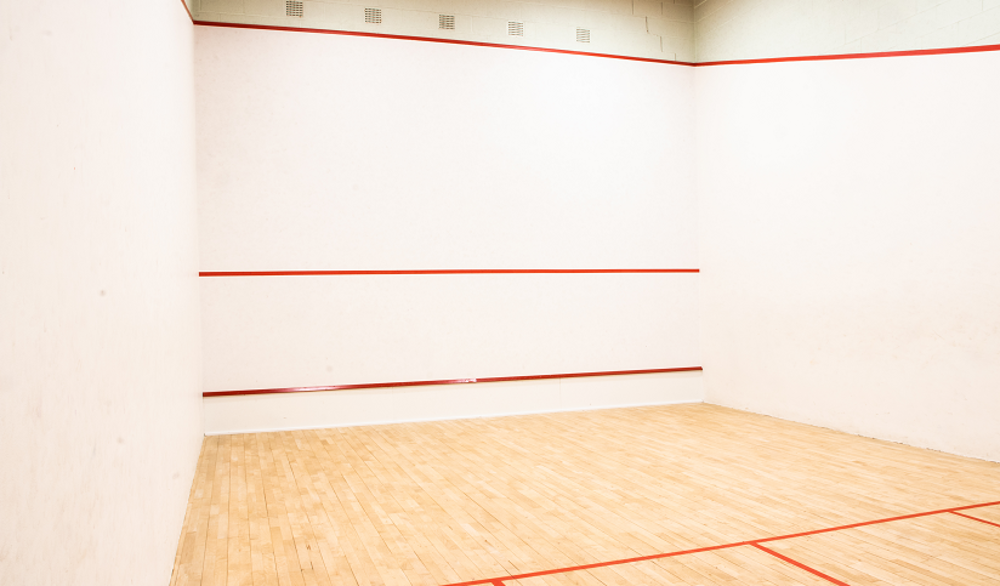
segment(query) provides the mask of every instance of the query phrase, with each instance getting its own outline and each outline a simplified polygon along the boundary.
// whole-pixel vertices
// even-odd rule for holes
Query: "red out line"
[[[439,385],[523,381],[568,378],[629,375],[697,371],[703,370],[701,366],[654,369],[603,371],[571,373],[498,377],[472,378],[418,381],[348,384],[322,386],[216,391],[209,391],[203,392],[203,397],[212,397],[242,395],[294,393],[367,389]]]
[[[913,50],[844,54],[799,56],[752,59],[743,59],[693,63],[694,67],[705,67],[725,65],[736,65],[817,61],[839,60],[919,56],[1000,51],[1000,44],[986,45]]]
[[[1000,527],[1000,524],[996,523],[977,517],[960,513],[955,511],[951,511],[952,514],[969,519],[971,519],[983,523],[997,527]]]
[[[481,579],[449,584],[444,586],[475,586],[495,583],[499,580],[509,581],[554,574],[564,573],[680,556],[685,555],[727,549],[750,545],[772,553],[759,545],[760,543],[844,530],[853,528],[927,516],[998,505],[1000,501],[989,502],[898,516],[804,532],[698,548],[594,563],[494,578]]]
[[[817,576],[839,586],[850,586],[850,585],[793,559],[763,546],[758,543],[751,544],[758,549],[767,553],[783,561]]]
[[[677,273],[699,273],[701,269],[685,268],[678,269],[426,269],[404,270],[308,270],[286,271],[203,271],[199,272],[199,277],[239,277],[262,276],[361,276],[384,275],[435,275],[478,274],[616,274]]]
[[[623,55],[568,50],[530,46],[514,45],[455,39],[402,35],[356,31],[291,27],[251,24],[231,23],[195,20],[194,25],[218,27],[325,34],[428,42],[448,44],[520,50],[624,60],[687,66],[692,66],[692,63],[679,61]]]
[[[610,54],[518,45],[513,45],[465,40],[340,30],[307,28],[252,24],[231,23],[195,20],[192,16],[193,25],[202,26],[295,32],[391,39],[530,51],[635,61],[694,67],[818,61],[918,56],[1000,51],[1000,44],[942,48],[845,54],[800,56],[748,59],[725,60],[700,63]]]
[[[187,14],[193,23],[195,23],[195,20],[187,4],[187,0],[180,0]]]

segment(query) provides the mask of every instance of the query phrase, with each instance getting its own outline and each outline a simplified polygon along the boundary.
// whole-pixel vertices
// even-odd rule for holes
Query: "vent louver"
[[[584,43],[591,43],[591,32],[589,29],[577,28],[576,37],[577,42]]]
[[[380,8],[365,8],[365,22],[368,23],[380,24],[382,21],[382,12]]]
[[[455,30],[455,19],[454,15],[448,15],[440,14],[439,17],[439,29]]]
[[[520,22],[508,22],[508,35],[513,36],[524,36],[524,23]]]
[[[286,0],[286,16],[297,17],[303,17],[303,1],[299,0]]]

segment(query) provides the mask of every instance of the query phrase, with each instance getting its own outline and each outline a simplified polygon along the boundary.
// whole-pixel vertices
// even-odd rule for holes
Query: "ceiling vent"
[[[382,20],[382,12],[380,8],[365,8],[365,22],[368,23],[381,24]]]
[[[591,43],[591,32],[589,29],[577,28],[576,34],[576,38],[577,42],[584,43]]]
[[[303,1],[299,0],[286,0],[286,16],[295,17],[303,17]]]
[[[508,22],[508,35],[513,36],[524,36],[524,23],[520,22],[514,22],[510,21],[512,22]]]
[[[455,30],[455,19],[454,15],[448,15],[440,14],[439,17],[439,29]]]

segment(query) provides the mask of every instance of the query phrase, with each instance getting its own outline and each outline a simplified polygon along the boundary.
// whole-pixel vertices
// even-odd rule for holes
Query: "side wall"
[[[624,269],[697,268],[697,231],[693,176],[692,68],[680,66],[527,51],[309,33],[197,27],[198,142],[202,271],[501,269]],[[626,274],[490,274],[203,277],[205,390],[218,391],[698,366],[697,273],[630,273]],[[322,419],[312,408],[271,428],[342,423],[334,405]],[[435,417],[431,412],[379,407],[384,416],[347,419],[359,422]],[[657,400],[616,397],[589,406],[679,399],[665,389]],[[257,424],[215,426],[209,414],[208,432],[262,427]],[[429,398],[449,415],[455,399]],[[499,413],[485,404],[462,415]],[[208,399],[209,413],[222,408],[221,399]],[[700,400],[700,389],[692,395],[685,381],[684,399]]]
[[[996,139],[1000,125],[1000,51],[963,54],[705,67],[698,69],[698,172],[702,228],[703,347],[707,398],[712,402],[904,443],[1000,461],[1000,254],[1000,197],[1000,142]]]
[[[192,23],[178,0],[123,3],[102,0],[84,3],[0,2],[0,243],[0,486],[0,584],[41,586],[129,584],[159,586],[168,584],[202,437],[196,231]]]
[[[697,62],[706,62],[723,60],[932,49],[963,46],[1000,44],[1000,0],[809,0],[697,0],[694,11]]]

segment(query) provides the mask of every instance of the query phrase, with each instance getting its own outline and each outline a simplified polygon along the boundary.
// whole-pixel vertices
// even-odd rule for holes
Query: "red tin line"
[[[787,539],[895,521],[985,507],[989,506],[1000,505],[1000,501],[989,502],[911,514],[798,533],[699,548],[602,562],[570,567],[546,570],[524,574],[512,575],[500,578],[489,578],[449,584],[444,586],[476,586],[486,584],[491,584],[500,579],[508,581],[541,576],[639,562],[731,548],[749,545],[763,549],[759,544],[763,542],[782,540]]]
[[[285,271],[203,271],[199,272],[199,277],[238,277],[261,276],[353,276],[392,275],[445,275],[468,274],[621,274],[670,273],[699,273],[701,269],[682,268],[684,269],[426,269],[404,270],[307,270]]]
[[[839,586],[850,586],[850,585],[793,559],[753,542],[753,546],[779,559]]]
[[[322,386],[218,391],[211,391],[203,392],[203,397],[292,393],[331,391],[402,387],[459,384],[543,380],[549,379],[628,375],[696,371],[704,370],[700,366],[655,369],[604,371],[573,373],[474,378],[417,381],[347,384]]]
[[[194,20],[194,24],[201,26],[294,32],[325,34],[416,41],[495,48],[511,49],[572,55],[666,64],[685,66],[692,66],[691,63],[678,61],[610,54],[577,51],[529,46],[503,44],[455,39],[440,38],[353,31],[291,27],[265,25],[230,23]]]
[[[184,8],[192,22],[193,23],[195,23],[195,20],[187,4],[186,0],[180,0]]]
[[[754,59],[743,59],[694,63],[694,67],[704,67],[726,65],[734,65],[757,64],[791,62],[838,60],[917,56],[936,55],[999,51],[1000,44],[997,45],[987,45],[914,50],[847,54],[823,55],[783,57]]]
[[[1000,527],[1000,524],[996,523],[980,518],[969,515],[963,514],[955,511],[951,511],[952,514],[974,520],[983,523],[997,527]]]

